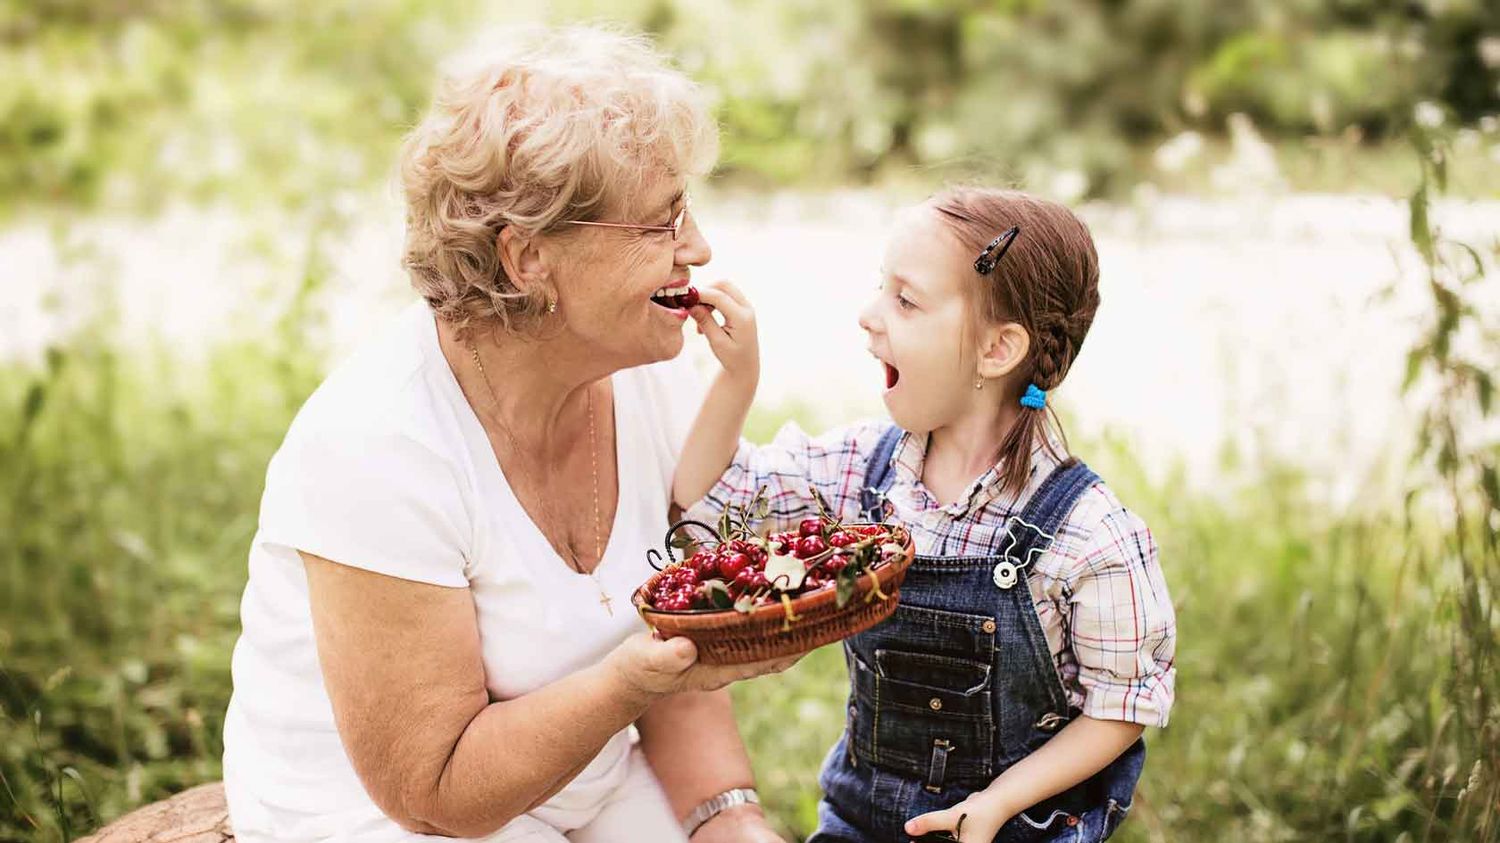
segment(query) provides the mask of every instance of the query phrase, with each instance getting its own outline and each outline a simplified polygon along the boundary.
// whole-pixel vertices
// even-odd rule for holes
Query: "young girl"
[[[700,516],[769,489],[772,529],[785,529],[812,512],[815,489],[842,520],[878,519],[883,509],[911,529],[918,551],[892,618],[844,643],[851,684],[845,733],[824,762],[819,827],[809,842],[939,840],[984,841],[1103,840],[1128,812],[1144,759],[1143,726],[1166,724],[1173,696],[1175,619],[1149,531],[1085,465],[1070,457],[1047,403],[1077,355],[1099,304],[1097,255],[1087,228],[1065,207],[1017,192],[959,187],[905,213],[886,251],[879,293],[858,318],[884,377],[883,400],[895,423],[862,423],[813,439],[789,424],[770,446],[755,447],[738,439],[759,378],[754,316],[740,292],[725,283],[702,290],[702,301],[723,313],[722,327],[700,305],[692,314],[723,366],[705,400],[674,478],[674,499]]]

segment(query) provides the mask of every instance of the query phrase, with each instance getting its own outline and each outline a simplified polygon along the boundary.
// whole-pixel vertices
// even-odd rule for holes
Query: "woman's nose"
[[[698,226],[692,212],[687,212],[680,230],[673,261],[680,266],[700,266],[709,262],[712,256],[711,247]]]

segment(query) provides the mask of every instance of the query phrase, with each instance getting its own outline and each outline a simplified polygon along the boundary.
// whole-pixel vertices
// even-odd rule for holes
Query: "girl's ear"
[[[982,378],[989,379],[1004,378],[1023,364],[1029,352],[1030,340],[1029,332],[1018,323],[1010,322],[986,327],[981,333],[981,342],[978,352],[977,375]]]
[[[498,255],[507,278],[522,292],[531,292],[546,283],[548,274],[541,244],[534,238],[522,234],[512,226],[506,225],[500,229],[496,244]]]

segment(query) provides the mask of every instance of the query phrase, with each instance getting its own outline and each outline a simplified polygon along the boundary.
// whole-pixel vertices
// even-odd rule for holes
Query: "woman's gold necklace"
[[[496,412],[492,417],[506,437],[517,458],[517,463],[529,483],[539,490],[541,497],[541,507],[550,526],[556,529],[557,524],[547,503],[546,489],[536,484],[525,465],[519,444],[507,425],[498,416],[499,405],[497,395],[489,379],[476,345],[470,340],[468,347]],[[597,564],[602,563],[603,549],[600,527],[599,484],[594,398],[591,389],[588,394],[588,406],[590,449],[593,486],[593,523]],[[587,575],[593,580],[600,593],[600,603],[612,617],[611,600],[594,571],[585,571],[571,545],[565,545],[573,568],[577,573]]]

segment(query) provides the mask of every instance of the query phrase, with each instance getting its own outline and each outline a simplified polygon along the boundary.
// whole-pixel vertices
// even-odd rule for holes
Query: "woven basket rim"
[[[757,607],[743,614],[732,608],[716,610],[700,610],[673,612],[657,610],[646,602],[652,586],[663,573],[659,571],[635,590],[632,600],[642,618],[655,628],[684,632],[725,632],[741,626],[755,626],[763,622],[782,620],[785,616],[787,605],[780,601]],[[873,565],[868,572],[857,579],[855,597],[860,597],[872,591],[869,574],[873,573],[882,590],[890,594],[889,584],[910,566],[914,557],[913,540],[909,530],[904,530],[905,540],[901,557]],[[836,601],[838,589],[825,587],[790,600],[790,608],[795,616],[818,612]],[[852,522],[844,527],[863,526],[874,522]],[[851,599],[844,609],[855,602]]]

